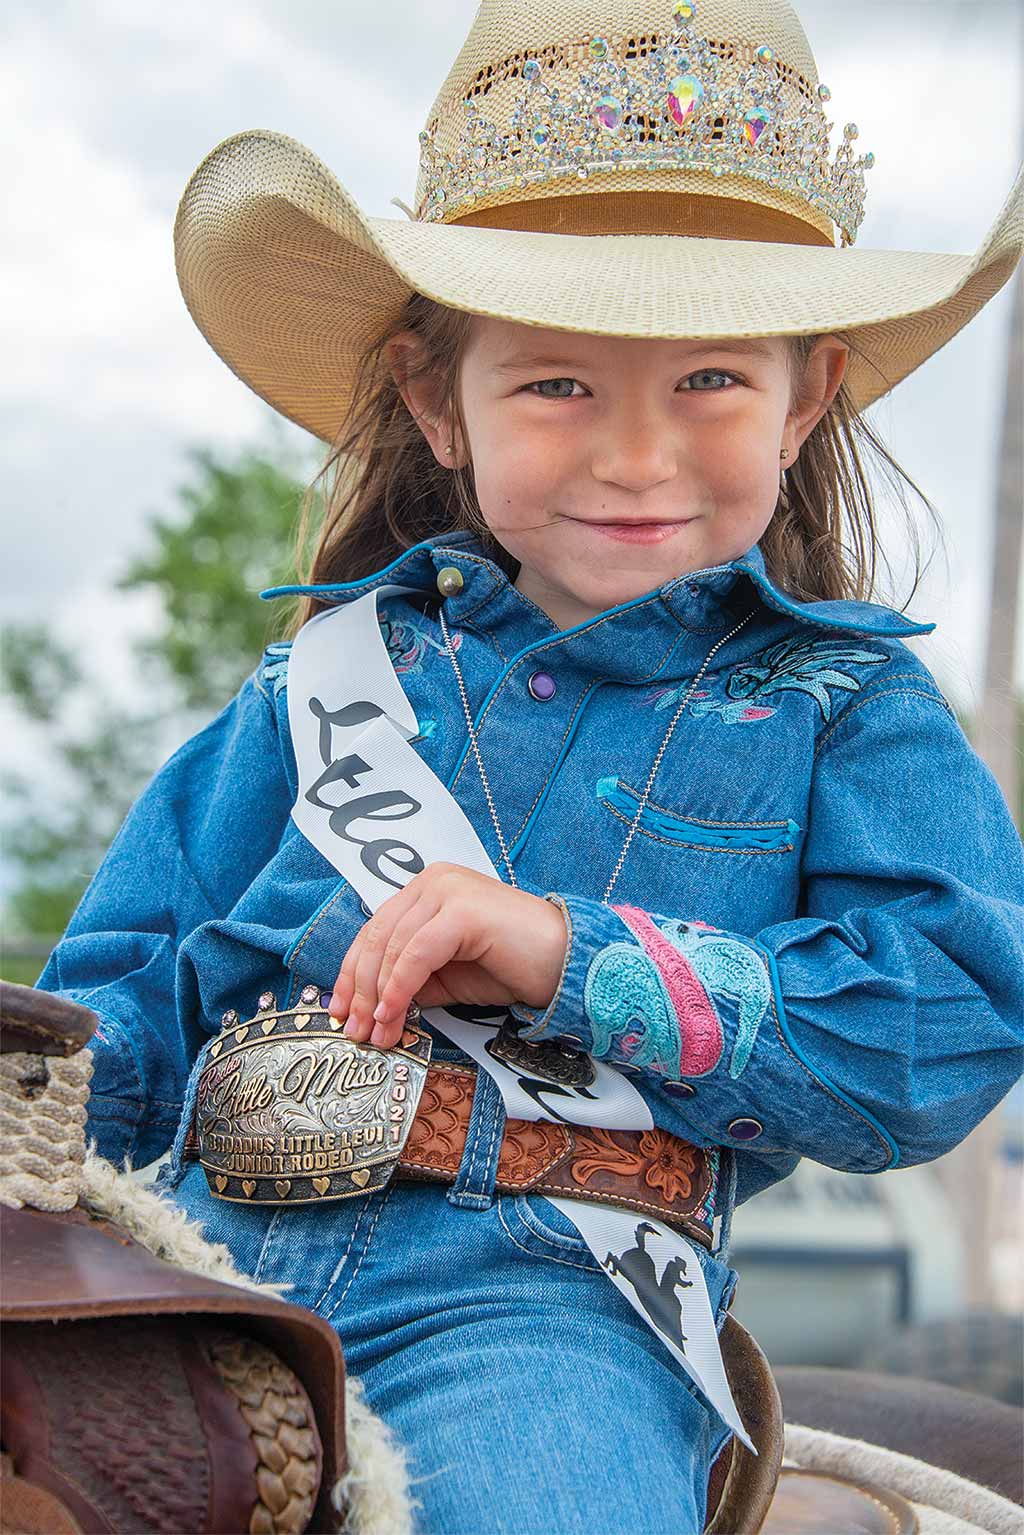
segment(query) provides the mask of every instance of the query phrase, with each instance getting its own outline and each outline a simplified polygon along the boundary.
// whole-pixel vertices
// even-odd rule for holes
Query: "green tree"
[[[262,603],[255,594],[262,588],[296,580],[293,542],[303,487],[293,474],[255,452],[247,452],[231,463],[202,448],[190,452],[194,478],[180,487],[177,496],[185,517],[152,517],[149,526],[151,548],[131,562],[116,584],[120,590],[156,589],[163,620],[156,636],[137,644],[137,659],[142,667],[174,682],[185,708],[214,708],[231,696],[283,622],[282,605]]]
[[[0,659],[0,681],[21,725],[37,745],[38,774],[6,772],[0,781],[6,804],[3,853],[12,878],[4,903],[4,931],[17,937],[50,939],[61,932],[132,803],[166,756],[225,705],[254,667],[265,645],[280,636],[287,612],[258,598],[260,588],[295,580],[294,541],[302,493],[313,468],[293,455],[246,450],[231,457],[197,448],[189,454],[190,475],[177,491],[178,512],[148,520],[148,547],[129,564],[116,583],[123,591],[156,590],[161,610],[156,632],[133,643],[131,659],[140,686],[130,690],[145,702],[127,709],[113,700],[106,686],[84,673],[73,652],[37,623],[7,627]]]

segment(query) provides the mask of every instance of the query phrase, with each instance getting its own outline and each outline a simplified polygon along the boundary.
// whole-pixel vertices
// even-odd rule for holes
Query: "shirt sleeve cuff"
[[[570,1018],[561,1015],[568,1010],[564,1003],[567,977],[572,963],[574,940],[574,925],[570,911],[564,899],[556,893],[550,892],[543,898],[560,908],[566,926],[566,942],[561,974],[552,1000],[542,1012],[531,1009],[520,1003],[512,1004],[509,1010],[515,1018],[526,1025],[520,1032],[522,1038],[529,1040],[559,1036],[567,1037],[571,1043],[584,1043],[579,1034],[573,1032]]]

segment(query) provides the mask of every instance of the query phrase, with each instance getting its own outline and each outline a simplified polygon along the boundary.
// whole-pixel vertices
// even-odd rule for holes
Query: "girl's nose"
[[[599,431],[592,454],[592,472],[595,479],[603,483],[614,484],[637,493],[651,489],[675,477],[677,471],[676,446],[665,426],[640,417],[634,412],[613,423],[609,421]]]

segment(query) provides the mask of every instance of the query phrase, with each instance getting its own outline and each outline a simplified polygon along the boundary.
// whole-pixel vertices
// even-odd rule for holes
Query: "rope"
[[[85,1130],[89,1084],[93,1066],[91,1052],[83,1049],[69,1058],[14,1052],[0,1056],[0,1202],[18,1209],[24,1205],[48,1212],[68,1211],[76,1204],[81,1190],[81,1175],[85,1154]]]

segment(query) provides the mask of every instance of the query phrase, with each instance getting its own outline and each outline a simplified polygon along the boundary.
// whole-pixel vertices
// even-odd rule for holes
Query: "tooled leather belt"
[[[471,1064],[429,1062],[433,1038],[413,1021],[418,1011],[412,1008],[399,1045],[386,1051],[350,1041],[317,1002],[279,1010],[270,995],[255,1017],[244,1022],[233,1016],[209,1049],[199,1082],[195,1109],[183,1153],[202,1162],[212,1195],[241,1203],[295,1205],[352,1197],[379,1188],[395,1177],[454,1183],[458,1173],[468,1131],[478,1068]],[[657,1217],[711,1247],[715,1164],[711,1153],[663,1130],[621,1131],[550,1121],[506,1118],[494,1185],[498,1192],[551,1194],[623,1207]]]

